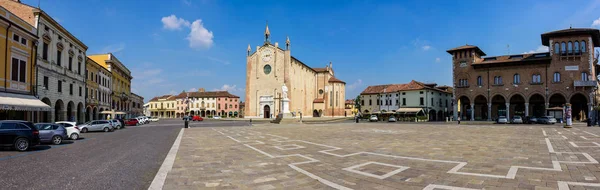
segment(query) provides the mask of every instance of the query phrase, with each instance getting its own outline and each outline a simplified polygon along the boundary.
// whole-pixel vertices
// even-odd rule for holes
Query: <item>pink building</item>
[[[202,117],[210,117],[214,116],[229,117],[238,117],[239,113],[239,97],[230,93],[226,91],[205,91],[204,88],[200,88],[197,92],[183,92],[176,96],[176,116],[180,118],[187,115],[198,115]]]
[[[239,115],[239,106],[240,102],[239,97],[228,93],[227,91],[221,91],[217,97],[217,109],[219,112],[220,116],[234,117],[238,117]]]

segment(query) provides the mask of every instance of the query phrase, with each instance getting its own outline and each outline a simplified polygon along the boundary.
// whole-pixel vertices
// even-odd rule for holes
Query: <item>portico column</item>
[[[510,103],[505,103],[506,107],[506,116],[507,120],[510,120],[509,114],[510,110]]]
[[[543,115],[544,116],[548,114],[547,111],[547,110],[549,107],[549,103],[545,103],[545,107]]]
[[[487,106],[488,104],[487,116],[487,120],[490,121],[491,121],[491,117],[492,103],[488,103]]]
[[[458,101],[454,101],[453,108],[453,119],[456,121],[458,118],[458,104],[456,102]]]
[[[474,108],[475,104],[473,103],[471,103],[471,116],[470,121],[474,121],[474,111],[475,109]]]
[[[529,115],[529,104],[527,101],[525,104],[525,117],[528,117]]]

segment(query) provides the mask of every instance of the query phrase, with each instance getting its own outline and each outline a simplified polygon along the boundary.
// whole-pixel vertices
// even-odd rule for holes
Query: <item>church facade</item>
[[[303,117],[332,117],[350,115],[345,112],[345,83],[335,77],[335,73],[330,62],[325,68],[312,68],[293,56],[291,53],[289,36],[286,40],[285,49],[280,48],[277,42],[273,44],[269,41],[270,33],[268,25],[265,30],[265,43],[261,46],[257,46],[253,53],[249,44],[247,52],[246,99],[245,108],[245,118],[273,118],[284,111],[282,102],[285,98],[289,99],[289,110],[294,117],[299,117],[301,113]]]

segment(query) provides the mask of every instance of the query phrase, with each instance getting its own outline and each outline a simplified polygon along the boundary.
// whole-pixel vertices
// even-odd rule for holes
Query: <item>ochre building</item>
[[[287,96],[289,99],[289,111],[298,118],[300,113],[304,117],[337,116],[345,116],[345,83],[334,76],[335,73],[330,62],[325,68],[312,68],[293,56],[290,49],[290,41],[288,37],[285,44],[285,49],[280,48],[276,41],[274,44],[269,41],[270,33],[268,25],[265,30],[265,43],[261,46],[257,46],[255,52],[251,52],[250,45],[248,46],[247,55],[247,68],[245,106],[244,118],[270,118],[274,117],[281,112],[282,107],[281,98],[283,98],[282,89],[284,85],[288,88]]]
[[[567,103],[572,104],[572,115],[574,120],[584,120],[590,116],[593,105],[597,105],[597,80],[596,76],[597,58],[594,51],[594,47],[599,47],[600,33],[598,29],[571,28],[541,34],[542,45],[549,47],[549,52],[507,55],[483,57],[487,55],[479,47],[472,45],[466,45],[447,50],[452,56],[453,63],[454,103],[454,117],[464,120],[494,120],[500,116],[507,116],[510,120],[514,116],[533,116],[537,117],[549,115],[562,118],[562,106]]]

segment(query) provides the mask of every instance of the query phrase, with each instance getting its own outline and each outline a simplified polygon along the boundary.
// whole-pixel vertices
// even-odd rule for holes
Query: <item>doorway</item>
[[[264,108],[264,118],[270,118],[270,107],[269,105],[265,105]]]

